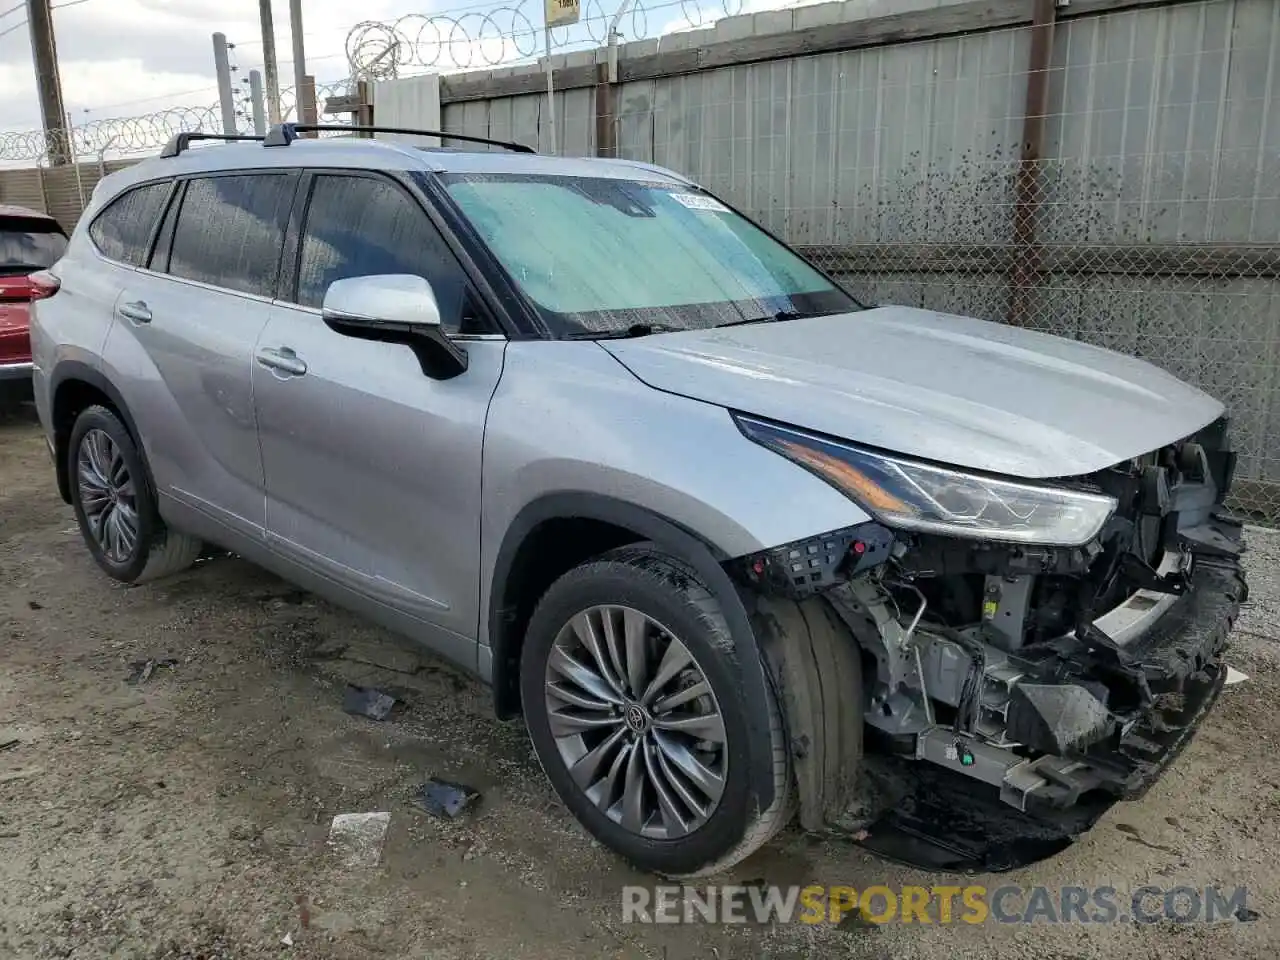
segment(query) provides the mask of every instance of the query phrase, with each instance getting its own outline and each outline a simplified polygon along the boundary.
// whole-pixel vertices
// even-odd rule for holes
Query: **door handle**
[[[288,347],[278,348],[260,348],[256,353],[256,359],[258,363],[267,368],[280,371],[296,376],[304,375],[307,371],[307,364]]]
[[[143,301],[135,301],[121,304],[118,308],[118,314],[136,324],[144,324],[152,322],[152,314],[147,304]]]

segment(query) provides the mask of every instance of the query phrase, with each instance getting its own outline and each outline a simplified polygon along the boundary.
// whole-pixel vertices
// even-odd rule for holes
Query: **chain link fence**
[[[1232,505],[1258,522],[1280,522],[1280,247],[1280,159],[1259,165],[1256,151],[1229,153],[1148,155],[1135,165],[1050,160],[1027,164],[1016,160],[905,174],[864,187],[855,207],[789,208],[783,213],[783,233],[806,241],[814,235],[814,217],[827,221],[819,231],[850,242],[801,245],[808,255],[866,302],[907,305],[1003,322],[1095,344],[1146,359],[1225,402],[1231,415],[1231,439],[1240,456]],[[1211,190],[1195,190],[1195,181],[1213,185]]]

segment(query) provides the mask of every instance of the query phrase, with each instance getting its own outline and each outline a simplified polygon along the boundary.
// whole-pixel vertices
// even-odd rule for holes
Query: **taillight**
[[[31,290],[30,297],[32,301],[50,298],[60,290],[60,279],[48,271],[38,271],[27,277]]]

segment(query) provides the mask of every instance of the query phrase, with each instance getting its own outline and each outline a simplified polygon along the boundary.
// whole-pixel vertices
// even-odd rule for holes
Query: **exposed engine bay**
[[[763,594],[811,604],[815,598],[828,605],[861,652],[861,702],[867,758],[888,758],[947,775],[923,783],[924,803],[969,805],[977,782],[986,785],[982,804],[1074,837],[1117,800],[1139,797],[1184,745],[1223,686],[1226,636],[1248,591],[1239,568],[1242,525],[1221,506],[1234,472],[1235,456],[1226,448],[1226,421],[1218,421],[1190,438],[1090,476],[1060,481],[1115,498],[1117,508],[1094,538],[1077,547],[1045,546],[897,530],[876,521],[735,562],[738,579]],[[947,790],[959,791],[957,800],[938,801]],[[1000,869],[989,859],[968,866]],[[938,828],[914,822],[916,833]]]

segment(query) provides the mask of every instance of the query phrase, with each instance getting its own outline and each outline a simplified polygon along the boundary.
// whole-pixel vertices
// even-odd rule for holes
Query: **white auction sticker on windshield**
[[[673,193],[672,198],[687,208],[695,210],[719,212],[727,212],[728,208],[722,203],[713,197],[704,194],[686,193]]]

